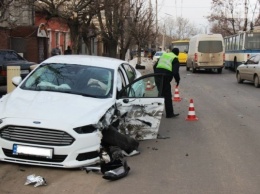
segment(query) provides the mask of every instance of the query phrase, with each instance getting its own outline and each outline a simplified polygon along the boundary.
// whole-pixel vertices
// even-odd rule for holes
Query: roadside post
[[[12,91],[16,88],[15,87],[12,82],[12,78],[16,76],[20,76],[20,66],[7,66],[7,93],[13,92]]]

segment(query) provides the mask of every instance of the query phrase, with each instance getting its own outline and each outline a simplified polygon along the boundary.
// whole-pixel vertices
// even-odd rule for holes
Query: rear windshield
[[[6,61],[13,61],[24,60],[22,57],[13,51],[0,51],[0,60],[1,62]]]
[[[223,51],[222,41],[200,41],[199,44],[198,48],[198,52],[207,53],[218,53]]]
[[[179,50],[179,52],[187,52],[189,48],[189,43],[177,43],[179,44],[175,43],[173,44],[173,48],[178,48]]]

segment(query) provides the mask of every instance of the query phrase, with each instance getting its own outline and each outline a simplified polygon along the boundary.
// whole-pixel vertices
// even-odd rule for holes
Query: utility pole
[[[151,0],[149,0],[149,17],[150,19],[148,20],[151,20],[152,12],[152,5]],[[149,38],[148,49],[151,49],[151,42],[151,38]],[[153,52],[151,50],[150,50],[150,52]],[[150,35],[150,37],[151,37],[151,36]],[[150,53],[150,54],[151,54],[151,53]]]
[[[157,0],[156,1],[156,37],[155,41],[156,47],[156,52],[158,49],[158,7]]]
[[[165,42],[166,32],[165,23],[164,25],[163,34],[162,47],[162,51],[166,50],[165,49]]]
[[[244,18],[245,16],[244,20],[245,18],[244,23],[244,27],[243,31],[247,31],[247,26],[248,20],[247,19],[248,11],[247,0],[245,0],[245,13]]]

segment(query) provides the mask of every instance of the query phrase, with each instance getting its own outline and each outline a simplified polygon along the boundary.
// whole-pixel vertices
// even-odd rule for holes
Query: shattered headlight
[[[84,134],[91,133],[97,130],[97,128],[92,125],[88,125],[86,126],[85,126],[74,128],[74,131],[78,133],[79,134]]]

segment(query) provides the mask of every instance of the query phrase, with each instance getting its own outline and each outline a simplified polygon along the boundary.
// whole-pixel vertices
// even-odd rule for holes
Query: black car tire
[[[239,83],[244,83],[242,82],[245,80],[241,79],[241,76],[239,72],[237,72],[236,76],[238,84]]]
[[[257,75],[255,75],[254,80],[254,85],[257,89],[258,88],[260,87],[259,78]]]

